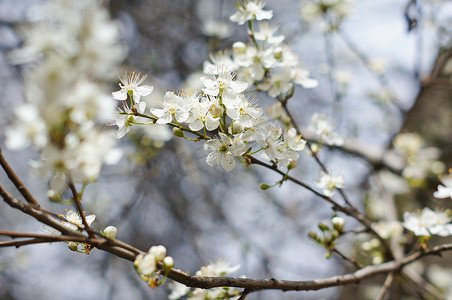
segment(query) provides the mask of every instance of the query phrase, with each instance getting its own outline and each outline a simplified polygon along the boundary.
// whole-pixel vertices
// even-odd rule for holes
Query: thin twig
[[[349,257],[345,255],[336,248],[335,247],[332,251],[338,255],[343,259],[354,265],[357,269],[360,269],[364,267],[364,266],[351,257]]]
[[[375,299],[376,300],[383,300],[389,288],[393,281],[394,277],[394,273],[392,272],[390,272],[387,276],[384,282]]]
[[[72,180],[73,179],[69,179],[68,181],[69,187],[73,195],[73,197],[74,203],[81,218],[85,229],[90,237],[94,237],[94,232],[88,223],[85,216],[85,213],[82,206],[80,202],[80,197]]]

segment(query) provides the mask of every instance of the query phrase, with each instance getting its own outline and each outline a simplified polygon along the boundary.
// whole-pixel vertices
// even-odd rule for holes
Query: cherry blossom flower
[[[234,169],[236,164],[234,156],[239,156],[245,153],[247,148],[246,144],[239,140],[231,140],[227,135],[223,133],[219,133],[221,139],[212,139],[204,143],[204,149],[211,151],[207,156],[206,161],[209,166],[215,166],[219,164],[228,172]]]
[[[440,180],[443,185],[438,185],[438,191],[434,192],[433,196],[436,198],[441,198],[439,199],[451,197],[450,198],[452,199],[452,174],[448,174],[440,178]]]
[[[331,175],[327,173],[322,171],[320,174],[320,176],[319,180],[315,181],[316,185],[323,190],[323,194],[328,197],[332,197],[334,194],[334,190],[337,188],[343,188],[344,179],[344,175]]]
[[[63,218],[67,220],[67,222],[63,222],[66,226],[74,230],[79,230],[80,227],[84,229],[84,225],[82,219],[79,214],[73,211],[74,210],[71,210],[67,211],[66,215],[59,215]],[[87,224],[90,225],[95,220],[96,216],[92,214],[85,217]]]
[[[215,103],[207,98],[203,98],[202,101],[194,105],[190,112],[190,116],[185,122],[189,124],[189,128],[194,131],[201,130],[204,126],[208,131],[212,131],[218,128],[219,124],[219,117],[214,117],[211,112],[211,108]]]
[[[343,140],[337,133],[333,131],[333,126],[328,123],[326,114],[315,113],[311,119],[311,123],[308,128],[312,130],[319,136],[321,141],[329,145],[343,145]]]
[[[201,90],[207,95],[213,96],[217,96],[221,93],[223,98],[235,99],[238,94],[243,92],[248,86],[247,82],[238,81],[234,80],[234,74],[228,71],[224,71],[217,76],[207,77],[201,77],[201,80],[205,86],[205,88]]]
[[[284,35],[280,35],[276,36],[274,35],[278,29],[279,27],[276,25],[271,25],[270,23],[266,22],[260,22],[259,25],[259,31],[258,31],[254,33],[255,39],[260,41],[264,41],[270,44],[278,44],[282,42],[285,38]]]
[[[295,128],[290,128],[284,132],[284,140],[287,144],[291,150],[298,151],[300,151],[304,149],[306,144],[306,141],[302,139],[302,136],[298,134]]]
[[[126,72],[124,76],[120,79],[121,83],[118,85],[122,88],[120,90],[112,93],[113,98],[117,100],[121,100],[122,101],[127,99],[128,94],[132,93],[133,101],[139,104],[141,96],[146,96],[152,93],[154,87],[146,85],[139,86],[147,77],[147,75],[140,76],[142,74],[133,72],[130,75]]]
[[[180,96],[177,95],[173,92],[167,92],[164,97],[163,101],[159,102],[162,108],[151,108],[150,110],[155,116],[159,118],[157,121],[158,124],[166,124],[171,122],[173,118],[178,122],[182,122],[186,121],[189,116],[189,112],[195,102],[188,101]]]
[[[250,127],[254,124],[255,120],[263,114],[262,108],[256,108],[254,102],[249,100],[243,96],[238,96],[232,101],[229,99],[225,99],[224,103],[227,109],[226,113],[231,119],[235,121],[234,124],[239,124],[244,127]]]
[[[403,216],[404,218],[403,226],[408,230],[413,232],[417,236],[426,236],[437,235],[445,237],[446,236],[452,235],[452,224],[450,224],[451,219],[446,212],[433,211],[426,207],[419,213],[415,213],[405,212]]]
[[[265,4],[261,1],[257,0],[253,0],[255,1],[250,1],[245,4],[245,7],[240,6],[237,12],[230,17],[231,22],[236,22],[240,25],[244,24],[247,21],[257,19],[255,20],[271,19],[273,15],[273,11],[269,10],[270,11],[262,10]]]

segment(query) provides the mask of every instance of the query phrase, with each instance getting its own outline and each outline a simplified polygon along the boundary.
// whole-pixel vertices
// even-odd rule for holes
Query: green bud
[[[78,244],[75,242],[69,242],[68,244],[68,248],[72,251],[77,251],[78,249]]]
[[[308,232],[308,237],[318,242],[319,242],[319,239],[316,232],[312,231]]]
[[[331,233],[331,237],[333,241],[334,240],[337,239],[340,235],[340,234],[337,230],[333,230]]]
[[[102,234],[107,237],[112,238],[112,239],[116,237],[117,233],[117,228],[113,226],[109,226],[107,227],[103,230]]]
[[[261,190],[266,190],[270,188],[271,187],[267,184],[263,183],[261,183],[259,187]]]
[[[173,134],[178,137],[184,137],[184,133],[183,130],[179,129],[181,128],[174,127],[173,130]]]
[[[296,166],[297,165],[297,161],[295,160],[291,161],[288,165],[288,170],[294,169]]]
[[[48,190],[47,195],[49,200],[53,202],[62,202],[62,199],[60,195],[53,190],[49,189],[51,190]]]
[[[329,231],[330,229],[327,225],[323,223],[319,223],[318,226],[318,228],[322,231]]]
[[[333,228],[339,232],[342,232],[343,228],[345,224],[345,219],[341,217],[335,216],[337,217],[333,217],[331,221],[333,225]]]

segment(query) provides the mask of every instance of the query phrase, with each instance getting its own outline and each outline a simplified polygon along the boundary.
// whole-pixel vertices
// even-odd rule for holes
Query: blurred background
[[[317,197],[289,182],[266,191],[258,190],[259,183],[274,184],[280,177],[257,166],[247,167],[239,165],[230,173],[206,165],[202,144],[172,138],[172,132],[163,128],[134,128],[120,143],[126,154],[118,165],[104,167],[98,183],[89,184],[84,197],[84,210],[97,216],[93,228],[100,230],[109,225],[118,227],[118,238],[145,251],[152,245],[164,244],[175,261],[175,267],[193,274],[202,266],[221,257],[241,267],[233,276],[303,280],[331,276],[352,271],[352,266],[336,257],[324,259],[326,251],[307,238],[308,231],[316,229],[318,222],[331,220],[333,210]],[[442,152],[440,159],[448,169],[452,166],[452,144],[451,51],[452,5],[451,1],[427,0],[335,1],[344,6],[322,16],[309,11],[309,5],[320,1],[268,1],[266,8],[274,11],[271,23],[279,24],[279,31],[319,83],[318,88],[307,90],[298,87],[288,105],[298,124],[307,127],[313,114],[319,112],[327,114],[341,136],[380,151],[392,148],[391,141],[401,131],[418,133],[428,146],[435,146]],[[246,27],[228,21],[235,10],[235,1],[207,0],[166,1],[162,0],[112,0],[104,2],[112,17],[121,25],[121,40],[128,49],[123,70],[135,70],[149,75],[145,83],[154,86],[154,92],[145,99],[150,102],[163,97],[165,91],[200,86],[199,74],[210,53],[230,48],[235,41],[248,42]],[[69,251],[64,243],[0,250],[0,299],[167,299],[168,285],[152,290],[137,275],[131,263],[94,249],[89,256]],[[26,161],[39,155],[33,149],[11,152],[4,147],[5,130],[14,118],[12,111],[16,105],[24,102],[21,67],[9,64],[7,54],[22,44],[18,26],[27,20],[27,9],[44,1],[34,0],[0,0],[0,141],[4,155],[43,206],[57,214],[69,207],[46,200],[47,182],[33,175]],[[333,173],[345,175],[345,190],[351,201],[372,217],[379,218],[386,213],[383,196],[371,192],[379,187],[374,176],[381,166],[371,164],[359,157],[336,149],[323,149],[319,156]],[[326,289],[314,292],[292,292],[266,291],[250,294],[249,299],[352,299],[373,299],[385,277],[379,277],[351,287]],[[398,207],[418,209],[429,203],[450,208],[450,202],[432,199],[429,187],[435,189],[438,181],[430,174],[421,183],[406,180],[410,191],[384,194]],[[0,202],[0,229],[39,233],[41,225]],[[428,266],[419,264],[416,270],[445,293],[450,292],[452,270],[440,268],[441,260],[434,258]],[[302,155],[292,175],[311,185],[318,179],[319,168],[309,155]],[[343,252],[360,256],[364,262],[373,256],[358,246],[367,238],[351,234],[341,238],[338,246]],[[401,284],[392,289],[390,299],[418,299],[422,297],[414,287]],[[265,108],[272,103],[265,93],[257,93],[258,102]],[[360,226],[347,217],[346,230],[359,230]],[[13,187],[2,172],[0,182],[13,193]],[[111,82],[111,91],[117,90],[117,82]],[[395,213],[399,220],[403,209]]]

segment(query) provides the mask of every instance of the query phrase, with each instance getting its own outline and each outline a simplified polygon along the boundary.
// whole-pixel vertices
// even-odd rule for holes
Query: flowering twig
[[[84,211],[82,206],[80,202],[80,196],[76,189],[75,185],[71,179],[70,178],[68,184],[73,196],[73,200],[81,219],[84,226],[84,228],[88,233],[89,236],[92,237],[94,236],[94,232],[88,223],[86,219]]]
[[[332,204],[334,209],[342,212],[354,218],[365,226],[369,232],[376,236],[385,247],[389,253],[392,258],[391,249],[389,245],[386,240],[381,237],[371,226],[372,222],[368,219],[355,208],[353,207],[349,208],[341,205],[334,200],[327,196],[318,192],[308,185],[278,169],[276,166],[272,166],[265,163],[259,160],[252,156],[246,156],[250,164],[257,164],[272,170],[280,174],[281,175],[285,176],[286,180],[289,180],[303,187],[323,199]]]
[[[332,251],[342,258],[344,260],[349,262],[354,265],[357,269],[360,269],[364,267],[364,266],[351,257],[349,257],[345,255],[336,248],[335,247]]]

